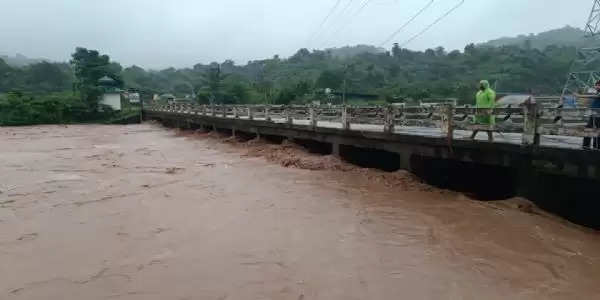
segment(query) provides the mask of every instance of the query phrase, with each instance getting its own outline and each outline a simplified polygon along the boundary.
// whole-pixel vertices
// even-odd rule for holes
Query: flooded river
[[[297,147],[268,145],[255,141],[241,143],[204,135],[180,133],[151,124],[124,126],[49,126],[0,128],[0,299],[412,299],[600,299],[600,234],[572,224],[532,208],[523,200],[479,202],[453,192],[428,187],[407,174],[358,169],[331,158],[303,154]]]

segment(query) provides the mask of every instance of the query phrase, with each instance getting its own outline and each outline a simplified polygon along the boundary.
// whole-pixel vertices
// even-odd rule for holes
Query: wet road
[[[246,156],[242,148],[218,142],[214,139],[181,137],[172,130],[146,124],[129,126],[55,126],[0,128],[0,299],[540,299],[592,299],[600,296],[600,237],[597,233],[542,214],[531,214],[515,208],[514,202],[484,203],[470,200],[460,194],[407,184],[390,185],[378,180],[377,172],[313,171],[284,167],[260,157]]]

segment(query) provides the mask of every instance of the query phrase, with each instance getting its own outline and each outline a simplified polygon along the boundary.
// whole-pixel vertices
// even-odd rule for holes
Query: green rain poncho
[[[476,96],[476,108],[494,108],[495,106],[496,93],[490,88],[490,84],[487,80],[483,80],[479,83],[484,86],[484,90],[479,90]],[[475,123],[480,124],[491,125],[495,125],[495,116],[475,116]]]

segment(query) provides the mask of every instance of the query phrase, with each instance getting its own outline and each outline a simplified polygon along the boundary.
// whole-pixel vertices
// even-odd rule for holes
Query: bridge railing
[[[600,137],[600,128],[585,128],[591,115],[600,115],[600,109],[551,107],[542,103],[537,103],[533,97],[530,100],[521,105],[486,109],[479,109],[466,106],[462,107],[449,104],[434,106],[405,107],[392,105],[388,106],[323,106],[301,105],[214,105],[174,104],[155,105],[145,109],[150,111],[207,116],[222,118],[234,118],[313,126],[335,127],[341,125],[341,129],[354,130],[381,130],[392,135],[396,129],[406,127],[418,127],[439,128],[452,139],[455,130],[475,131],[475,130],[505,133],[521,133],[523,145],[538,145],[541,135],[569,136],[574,137]],[[478,124],[474,122],[478,115],[496,119],[490,124]]]

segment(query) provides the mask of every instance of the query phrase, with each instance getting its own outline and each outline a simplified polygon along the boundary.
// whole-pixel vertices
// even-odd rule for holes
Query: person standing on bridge
[[[496,95],[495,91],[490,88],[490,83],[486,80],[481,80],[479,86],[479,90],[476,95],[476,109],[492,109],[495,107]],[[474,123],[480,125],[489,125],[491,127],[495,125],[495,115],[478,115],[476,114],[474,118]],[[488,135],[488,140],[493,142],[493,134],[491,130],[490,131],[486,131]],[[474,130],[471,139],[474,140],[479,130]]]

